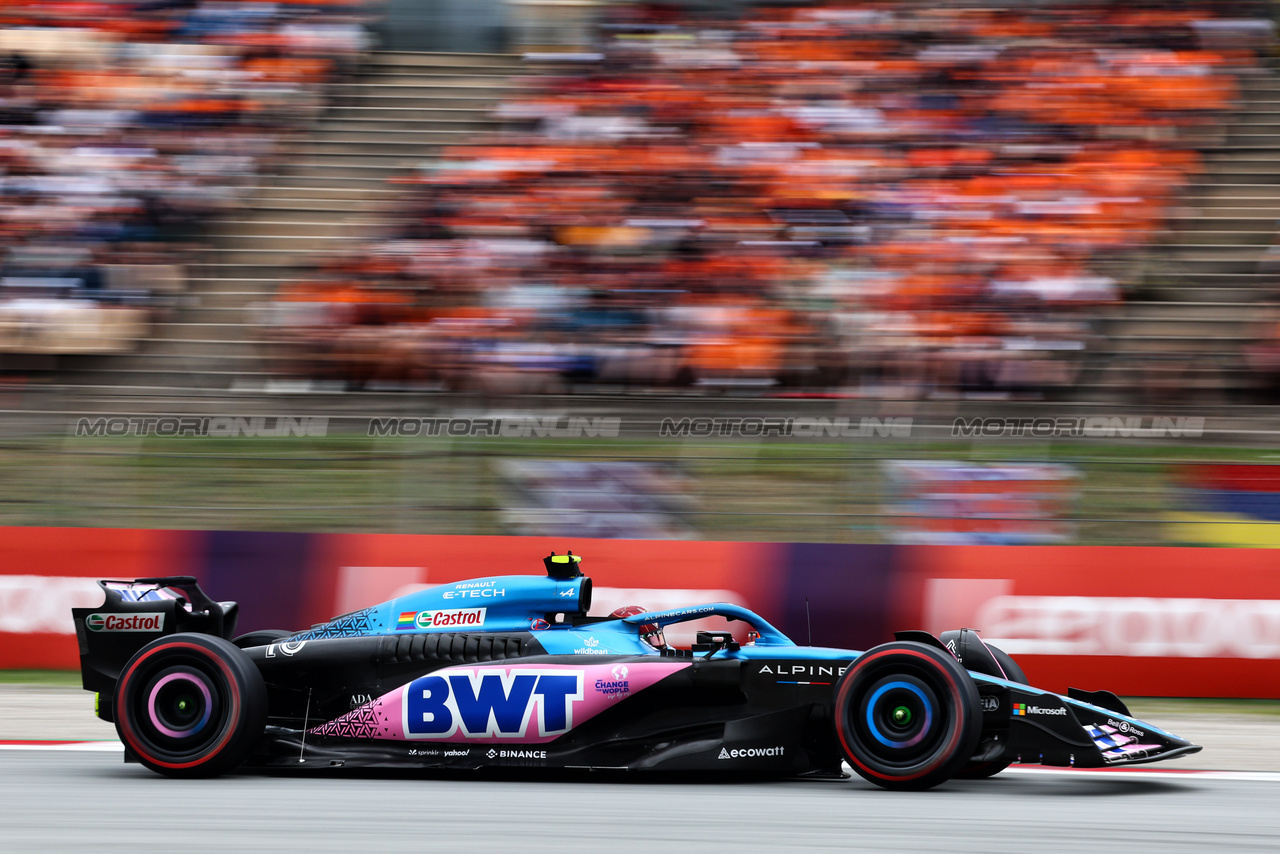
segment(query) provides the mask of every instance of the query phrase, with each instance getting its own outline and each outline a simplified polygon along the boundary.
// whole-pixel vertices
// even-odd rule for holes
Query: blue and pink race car
[[[295,632],[284,630],[235,635],[236,604],[211,600],[189,576],[100,582],[106,601],[98,608],[74,609],[85,689],[98,693],[98,716],[115,723],[129,759],[170,776],[209,776],[243,766],[284,768],[401,767],[463,770],[512,767],[844,777],[844,763],[870,782],[889,789],[924,789],[954,778],[988,778],[1015,762],[1093,768],[1153,762],[1199,751],[1200,747],[1133,717],[1114,693],[1071,690],[1064,696],[1030,687],[1014,660],[967,628],[935,635],[911,630],[865,652],[797,645],[758,615],[737,605],[715,602],[656,612],[637,606],[590,616],[592,586],[573,554],[545,557],[545,574],[481,578],[429,588]],[[713,616],[744,624],[744,631],[702,631],[689,649],[666,644],[664,628]]]

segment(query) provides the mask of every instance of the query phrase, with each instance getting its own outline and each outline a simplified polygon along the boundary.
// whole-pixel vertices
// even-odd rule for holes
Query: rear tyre
[[[136,653],[124,667],[115,692],[116,728],[122,742],[149,769],[175,778],[215,776],[241,764],[258,742],[266,726],[267,698],[263,677],[248,657],[230,641],[211,635],[182,633],[154,640]]]
[[[994,776],[1009,767],[1014,761],[1013,755],[983,762],[969,762],[955,776],[960,779],[985,779]],[[1008,654],[994,645],[986,644],[987,648],[992,654],[1003,671],[1007,680],[1020,684],[1029,684],[1028,680],[1021,668]]]
[[[898,642],[878,646],[860,656],[837,684],[835,707],[837,735],[847,761],[860,776],[886,789],[928,789],[952,777],[975,752],[981,731],[981,705],[976,685],[956,659],[944,650],[916,642]]]

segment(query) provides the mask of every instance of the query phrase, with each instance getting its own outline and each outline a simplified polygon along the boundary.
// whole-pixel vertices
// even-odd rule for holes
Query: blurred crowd
[[[405,185],[396,234],[356,255],[333,261],[281,292],[276,332],[293,372],[357,383],[407,383],[496,392],[557,392],[578,389],[674,387],[905,396],[1052,396],[1075,385],[1099,315],[1123,297],[1123,272],[1134,251],[1161,234],[1171,206],[1201,167],[1196,145],[1212,141],[1236,94],[1235,71],[1259,62],[1253,50],[1221,35],[1232,4],[1116,2],[952,5],[914,1],[746,9],[734,20],[692,16],[668,7],[614,5],[600,31],[598,52],[563,58],[498,109],[504,131],[455,150]]]
[[[304,126],[325,100],[325,85],[352,66],[367,44],[356,0],[284,2],[153,0],[149,2],[69,2],[21,0],[0,6],[0,352],[65,354],[127,349],[135,345],[153,311],[172,303],[183,288],[183,266],[209,218],[237,203],[292,133]]]

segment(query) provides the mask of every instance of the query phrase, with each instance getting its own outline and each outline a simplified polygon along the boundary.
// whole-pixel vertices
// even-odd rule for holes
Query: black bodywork
[[[285,631],[243,636],[236,643],[265,688],[265,718],[236,764],[296,768],[373,766],[472,769],[515,766],[676,771],[758,772],[778,776],[843,776],[843,762],[854,764],[859,751],[845,735],[864,720],[875,728],[866,696],[844,705],[837,696],[867,653],[796,646],[776,640],[769,644],[740,644],[727,633],[702,633],[691,649],[651,649],[638,635],[645,619],[668,625],[730,607],[712,606],[619,619],[587,617],[583,613],[533,611],[527,631],[509,630],[517,621],[494,619],[495,631],[400,631],[363,627],[364,633],[332,636],[343,618],[295,635]],[[938,637],[907,631],[885,648],[890,664],[915,656],[936,663],[939,649],[958,662],[973,720],[956,762],[980,778],[1016,762],[1068,767],[1100,767],[1148,762],[1199,751],[1199,747],[1130,716],[1123,703],[1111,693],[1070,690],[1065,697],[1019,683],[969,629]],[[107,602],[99,609],[74,609],[85,689],[99,693],[99,716],[116,720],[119,678],[131,660],[182,632],[234,639],[236,605],[209,600],[190,577],[103,583]],[[496,706],[481,717],[496,734],[435,739],[409,733],[409,704],[425,677],[438,675],[481,695],[486,673],[505,680]],[[521,674],[574,673],[589,695],[565,706],[594,711],[553,738],[504,738],[500,715]],[[164,615],[155,633],[93,631],[85,623],[100,613]],[[565,627],[574,637],[605,637],[604,647],[635,643],[632,654],[570,654],[547,647]],[[656,664],[662,676],[611,701],[589,694],[594,673],[623,674],[605,685],[625,684],[629,674],[654,673]],[[922,708],[945,714],[945,679]],[[523,709],[526,730],[532,713],[540,724],[549,702]],[[164,598],[135,598],[143,588],[163,592]],[[122,729],[128,755],[137,758],[129,733]],[[397,599],[386,612],[392,614],[404,606]],[[737,608],[738,619],[755,617]]]

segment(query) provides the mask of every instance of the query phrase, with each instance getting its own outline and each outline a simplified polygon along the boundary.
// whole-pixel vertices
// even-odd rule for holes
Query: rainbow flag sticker
[[[415,621],[417,612],[413,611],[409,611],[400,613],[396,625],[396,631],[412,629],[415,628]]]

